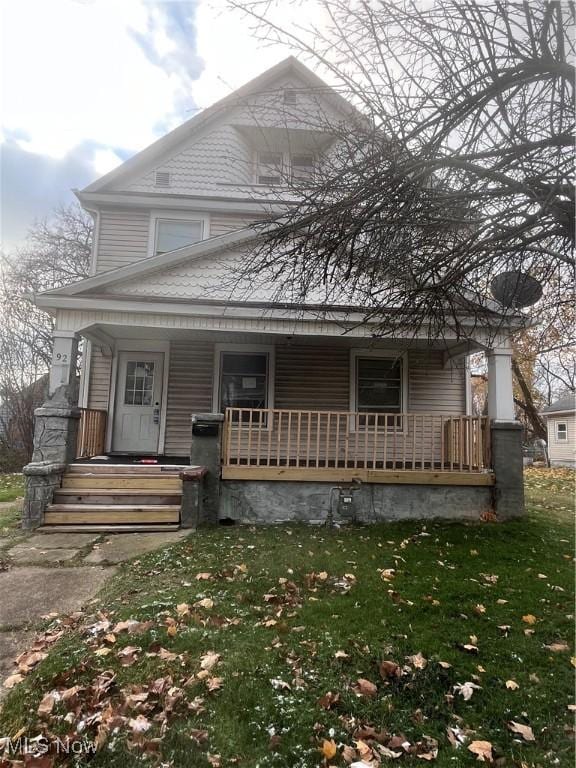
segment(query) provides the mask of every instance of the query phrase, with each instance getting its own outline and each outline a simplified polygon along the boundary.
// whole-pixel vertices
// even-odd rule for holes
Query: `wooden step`
[[[177,477],[163,476],[144,476],[138,477],[109,474],[104,476],[84,475],[67,474],[63,476],[62,489],[74,488],[91,489],[147,489],[165,492],[169,490],[181,492],[183,482]]]
[[[141,509],[130,508],[122,510],[118,507],[109,507],[98,511],[94,508],[79,508],[72,505],[66,509],[66,505],[60,505],[60,511],[54,511],[49,508],[44,514],[44,525],[59,525],[98,524],[102,525],[133,524],[140,524],[179,523],[180,517],[180,509],[171,507]]]
[[[146,505],[142,504],[136,505],[104,504],[90,504],[92,505],[66,503],[68,504],[50,504],[47,509],[48,512],[113,512],[117,511],[121,512],[134,511],[152,512],[156,511],[161,512],[167,511],[172,512],[180,512],[180,505]]]
[[[77,463],[68,466],[67,473],[76,474],[94,474],[98,475],[115,474],[149,474],[165,476],[178,476],[181,471],[185,469],[189,469],[191,465],[143,465],[121,464],[105,464]]]
[[[143,489],[129,489],[125,490],[117,489],[87,489],[65,488],[55,490],[54,494],[53,503],[58,504],[106,504],[137,505],[141,504],[148,505],[181,505],[182,492],[177,491],[155,491]]]
[[[176,531],[180,529],[180,525],[170,524],[136,524],[114,525],[102,524],[104,525],[92,524],[88,524],[67,525],[64,524],[60,525],[43,525],[35,530],[39,533],[74,533],[78,532],[87,533],[96,533],[107,534],[112,533],[163,532]]]

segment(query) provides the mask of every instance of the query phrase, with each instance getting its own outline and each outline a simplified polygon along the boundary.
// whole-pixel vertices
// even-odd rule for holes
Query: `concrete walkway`
[[[95,596],[109,577],[115,572],[117,564],[178,541],[187,536],[188,530],[162,533],[95,534],[75,533],[56,533],[34,534],[11,546],[8,540],[0,540],[4,570],[0,572],[0,700],[6,692],[2,685],[3,680],[15,671],[13,658],[31,644],[43,616],[54,613],[65,615],[79,609]]]

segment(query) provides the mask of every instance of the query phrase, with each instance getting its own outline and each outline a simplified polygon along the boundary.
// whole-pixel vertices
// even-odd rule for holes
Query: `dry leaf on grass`
[[[507,689],[512,690],[517,690],[520,688],[519,684],[515,681],[511,679],[507,680],[505,684]]]
[[[407,656],[406,660],[416,668],[421,670],[425,669],[428,663],[427,659],[419,652],[416,654],[411,656]]]
[[[216,653],[213,651],[209,651],[200,658],[200,663],[201,669],[206,670],[210,670],[217,664],[221,657],[221,655]]]
[[[332,740],[324,740],[322,746],[321,751],[323,755],[326,759],[330,760],[335,757],[337,752],[337,748],[336,743]]]
[[[352,688],[352,689],[357,696],[364,697],[374,697],[377,692],[377,688],[375,684],[368,680],[360,677]]]
[[[45,694],[40,703],[37,710],[37,714],[41,717],[46,716],[51,714],[55,705],[57,698],[57,694],[51,692],[46,694]]]
[[[456,684],[453,688],[454,692],[460,694],[464,699],[466,701],[470,700],[475,690],[482,690],[481,686],[478,685],[472,682],[468,681],[463,684]]]
[[[555,642],[544,646],[545,649],[551,652],[555,653],[567,651],[569,650],[569,645],[565,642]]]
[[[508,729],[513,733],[519,735],[526,741],[531,742],[535,741],[535,739],[532,728],[530,726],[514,721],[509,721],[507,724]]]
[[[399,665],[393,661],[389,660],[383,660],[379,666],[379,670],[380,674],[383,679],[389,679],[398,678],[402,676],[402,671]]]
[[[470,743],[467,748],[472,753],[476,756],[478,761],[486,762],[490,763],[493,762],[492,751],[492,744],[487,741],[478,740]]]
[[[533,624],[537,623],[537,617],[532,614],[527,614],[523,616],[522,617],[522,621],[530,625],[535,625]]]
[[[23,675],[19,673],[14,673],[4,680],[3,687],[9,690],[19,683],[24,679]]]

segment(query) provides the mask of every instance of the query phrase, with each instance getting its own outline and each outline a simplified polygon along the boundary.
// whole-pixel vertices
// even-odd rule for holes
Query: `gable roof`
[[[144,169],[178,147],[183,142],[204,127],[206,123],[226,109],[242,104],[246,98],[262,91],[273,81],[289,74],[294,74],[309,84],[310,88],[324,93],[340,111],[349,116],[353,115],[364,119],[359,111],[331,87],[293,56],[289,56],[235,91],[199,113],[126,161],[120,166],[96,180],[83,189],[80,194],[105,191],[111,185],[116,184],[126,177]]]
[[[576,393],[572,392],[567,393],[550,405],[541,410],[542,415],[552,415],[556,413],[564,413],[576,411]]]

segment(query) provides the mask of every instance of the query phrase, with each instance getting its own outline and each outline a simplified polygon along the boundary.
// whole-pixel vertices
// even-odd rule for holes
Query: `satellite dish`
[[[530,275],[517,270],[513,270],[500,273],[493,278],[490,284],[490,289],[493,297],[502,305],[507,308],[521,309],[533,305],[541,298],[543,291],[542,286],[538,280]]]

